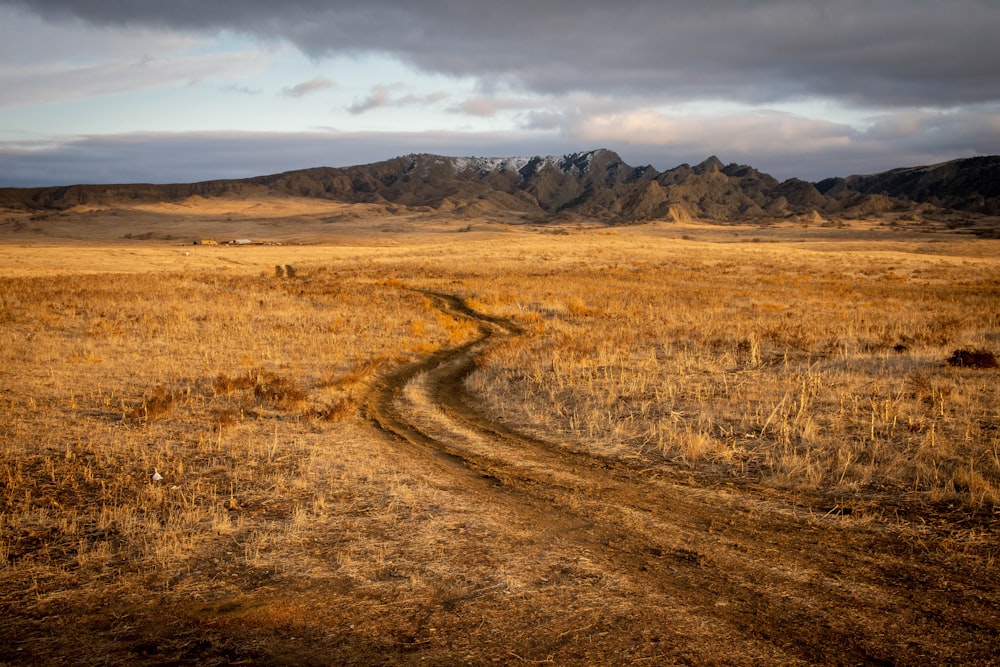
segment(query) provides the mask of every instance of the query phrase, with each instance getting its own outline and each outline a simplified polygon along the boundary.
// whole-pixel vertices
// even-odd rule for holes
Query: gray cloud
[[[320,76],[316,76],[308,81],[300,83],[294,86],[284,88],[282,94],[288,97],[299,98],[315,92],[334,88],[334,83],[326,77]]]
[[[522,129],[531,130],[551,130],[559,128],[567,121],[567,116],[564,112],[539,110],[532,110],[521,114],[519,124]]]
[[[883,107],[910,105],[939,108],[1000,100],[1000,41],[994,37],[1000,21],[1000,3],[989,0],[707,0],[695,3],[672,0],[623,0],[614,4],[592,0],[513,0],[484,4],[455,0],[287,0],[277,5],[267,0],[174,0],[168,3],[132,0],[0,0],[0,4],[16,5],[52,19],[75,17],[97,25],[164,27],[191,31],[230,30],[290,41],[310,55],[368,51],[387,52],[428,71],[475,77],[546,94],[573,91],[661,95],[674,100],[714,98],[762,103],[824,95],[862,106]]]
[[[107,60],[110,54],[127,54],[146,53],[169,54],[187,51],[209,40],[193,34],[147,29],[120,30],[115,26],[81,25],[79,21],[56,23],[47,22],[40,17],[22,11],[0,0],[0,68],[36,67],[38,62],[71,62],[77,65],[94,64]]]
[[[378,108],[388,106],[391,100],[391,89],[400,87],[400,84],[388,85],[380,84],[373,87],[367,97],[361,100],[357,100],[350,106],[346,109],[353,114],[360,114]]]
[[[401,82],[392,84],[380,84],[373,86],[368,96],[355,102],[346,109],[349,113],[357,115],[380,108],[431,105],[448,98],[449,94],[442,91],[437,91],[423,95],[411,94],[393,96],[393,91],[405,88]]]

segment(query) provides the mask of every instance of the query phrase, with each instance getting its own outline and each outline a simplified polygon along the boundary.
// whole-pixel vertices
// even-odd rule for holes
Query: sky
[[[648,164],[663,170],[716,155],[725,163],[749,164],[778,178],[817,180],[1000,152],[1000,0],[489,0],[0,0],[0,187],[139,182],[167,183],[256,176],[312,167],[364,164],[410,153],[497,157],[557,155],[608,147],[634,167]]]

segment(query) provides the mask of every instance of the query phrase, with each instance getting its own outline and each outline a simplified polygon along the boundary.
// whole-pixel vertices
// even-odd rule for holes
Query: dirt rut
[[[678,629],[678,641],[706,642],[705,626],[722,649],[714,655],[722,662],[872,664],[992,664],[1000,626],[1000,611],[991,603],[1000,596],[993,566],[961,557],[948,547],[948,537],[901,523],[888,523],[809,510],[809,503],[722,480],[715,484],[695,483],[686,472],[665,466],[643,469],[521,434],[492,419],[463,382],[474,369],[477,357],[499,339],[521,335],[516,323],[476,312],[454,295],[424,292],[442,312],[474,322],[480,334],[473,342],[433,354],[384,377],[365,405],[367,419],[394,437],[402,452],[434,462],[460,486],[500,512],[508,512],[537,527],[539,538],[557,549],[582,549],[610,576],[627,578],[637,596],[645,596],[649,606],[662,608],[662,621]]]

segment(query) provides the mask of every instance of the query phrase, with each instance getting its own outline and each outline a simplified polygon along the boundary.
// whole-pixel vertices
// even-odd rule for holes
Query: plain
[[[602,664],[991,663],[1000,627],[997,568],[1000,491],[1000,384],[996,369],[955,364],[957,351],[1000,352],[1000,243],[944,232],[923,233],[870,224],[740,226],[658,223],[623,228],[376,219],[359,211],[351,223],[322,223],[316,210],[297,233],[277,213],[171,212],[92,212],[4,227],[0,255],[0,663],[399,664],[519,663]],[[233,239],[273,231],[266,246],[191,245],[221,226]],[[154,230],[140,239],[120,233],[127,228]]]

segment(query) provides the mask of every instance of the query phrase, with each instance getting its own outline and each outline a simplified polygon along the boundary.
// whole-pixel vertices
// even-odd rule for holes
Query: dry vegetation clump
[[[885,267],[882,260],[859,257],[846,262],[821,253],[718,251],[623,267],[579,268],[562,274],[557,282],[520,278],[508,279],[503,288],[518,295],[516,300],[476,292],[473,305],[520,319],[533,333],[489,352],[468,382],[494,414],[542,437],[562,440],[566,446],[652,464],[657,460],[736,479],[825,494],[861,494],[989,508],[1000,502],[1000,387],[995,374],[951,368],[943,362],[955,344],[983,344],[1000,330],[1000,281],[995,274],[970,272],[961,265],[928,267],[922,262]],[[987,354],[955,353],[963,367],[980,366]]]
[[[954,351],[947,361],[953,366],[973,368],[987,369],[998,368],[998,363],[996,357],[991,351],[985,350],[972,350],[960,349]]]

